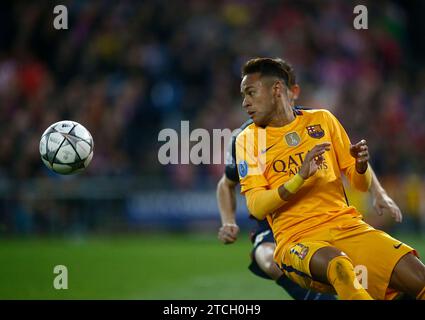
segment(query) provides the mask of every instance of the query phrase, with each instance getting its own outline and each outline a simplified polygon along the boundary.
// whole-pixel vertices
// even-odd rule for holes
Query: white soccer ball
[[[90,132],[82,125],[74,121],[65,120],[53,124],[46,129],[41,138],[39,148],[42,161],[48,168],[57,173],[62,174],[72,174],[83,171],[89,164],[92,160],[94,143]]]

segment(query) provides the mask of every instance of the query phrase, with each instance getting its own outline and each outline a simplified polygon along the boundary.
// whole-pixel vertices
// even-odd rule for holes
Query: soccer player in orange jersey
[[[254,122],[240,133],[236,140],[236,155],[242,192],[245,196],[249,210],[257,219],[267,218],[272,228],[277,245],[274,256],[276,262],[288,277],[303,287],[321,291],[335,291],[341,299],[394,299],[401,292],[425,301],[425,266],[418,258],[414,249],[383,232],[375,229],[363,222],[361,213],[347,203],[340,174],[344,173],[353,187],[366,192],[370,186],[373,175],[368,165],[369,155],[366,141],[362,140],[353,145],[338,120],[327,110],[300,110],[295,112],[292,108],[293,101],[299,94],[300,88],[296,83],[292,67],[280,59],[259,58],[247,61],[242,72],[241,90],[243,97],[243,107]],[[356,276],[357,269],[364,275],[360,282]]]
[[[336,300],[334,295],[315,292],[310,289],[304,289],[286,277],[273,260],[273,254],[276,247],[272,231],[267,220],[259,220],[250,216],[256,225],[250,233],[250,238],[253,245],[250,256],[251,260],[248,268],[254,274],[265,279],[272,279],[275,283],[281,287],[295,300]],[[236,162],[236,138],[241,131],[254,122],[249,118],[232,137],[228,146],[224,173],[217,185],[217,199],[222,225],[219,230],[218,237],[224,244],[229,244],[233,243],[237,240],[239,232],[239,227],[236,220],[236,198],[235,191],[236,187],[239,183],[239,177]],[[372,170],[373,177],[371,186],[369,190],[373,200],[373,206],[375,210],[379,215],[386,214],[390,215],[398,222],[402,222],[402,215],[400,210],[394,201],[390,198]],[[298,106],[294,106],[294,111],[303,110],[303,107]],[[403,296],[404,299],[411,297]]]

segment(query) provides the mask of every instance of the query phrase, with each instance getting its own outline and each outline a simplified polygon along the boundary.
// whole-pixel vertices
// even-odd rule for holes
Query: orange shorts
[[[305,288],[309,288],[321,292],[335,292],[331,286],[313,280],[309,268],[311,258],[318,249],[328,246],[333,246],[344,252],[351,260],[360,282],[374,299],[382,300],[395,298],[399,293],[388,287],[393,270],[400,259],[406,254],[410,252],[417,254],[413,248],[390,236],[384,232],[375,229],[360,219],[356,225],[329,227],[307,233],[295,242],[291,242],[285,245],[282,251],[283,255],[278,263],[281,268],[290,279]]]

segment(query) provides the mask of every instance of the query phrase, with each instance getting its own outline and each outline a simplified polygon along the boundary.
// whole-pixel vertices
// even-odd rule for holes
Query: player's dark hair
[[[259,73],[263,76],[274,76],[282,79],[289,88],[296,84],[296,80],[294,70],[290,64],[283,60],[279,58],[255,58],[246,62],[242,69],[242,77],[246,75],[255,73]]]

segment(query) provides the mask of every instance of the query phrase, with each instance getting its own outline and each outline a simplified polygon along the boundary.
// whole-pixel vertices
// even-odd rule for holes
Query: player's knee
[[[283,274],[276,264],[273,257],[274,249],[274,244],[264,243],[257,247],[255,254],[255,259],[260,268],[272,279],[276,280]]]
[[[410,290],[407,290],[407,293],[414,297],[421,300],[425,300],[425,268],[419,271],[416,275],[416,279],[415,283],[411,286]]]
[[[332,267],[336,267],[342,265],[339,263],[335,263],[340,261],[340,259],[344,259],[350,261],[345,253],[338,249],[334,247],[328,246],[330,247],[324,247],[315,252],[310,261],[310,271],[314,279],[325,283],[330,282],[329,277],[329,267],[333,261]],[[341,264],[345,267],[345,263]],[[342,267],[337,267],[340,269]]]
[[[331,284],[335,281],[339,281],[347,284],[352,281],[352,276],[354,271],[352,263],[346,255],[344,256],[340,255],[335,257],[328,263],[327,274],[328,279]]]
[[[425,285],[425,266],[421,267],[423,268],[420,268],[417,274],[418,282],[420,282],[424,287]]]
[[[418,281],[419,288],[416,295],[417,295],[424,291],[425,287],[425,267],[422,263],[422,268],[419,268],[419,271],[417,275],[418,277],[417,283]]]
[[[264,267],[263,271],[274,280],[275,280],[279,279],[282,275],[283,273],[279,268],[274,261],[267,261]]]
[[[393,275],[390,282],[391,286],[395,288],[400,291],[407,293],[412,296],[416,296],[422,292],[425,286],[425,265],[415,256],[410,253],[402,257],[394,269]]]

